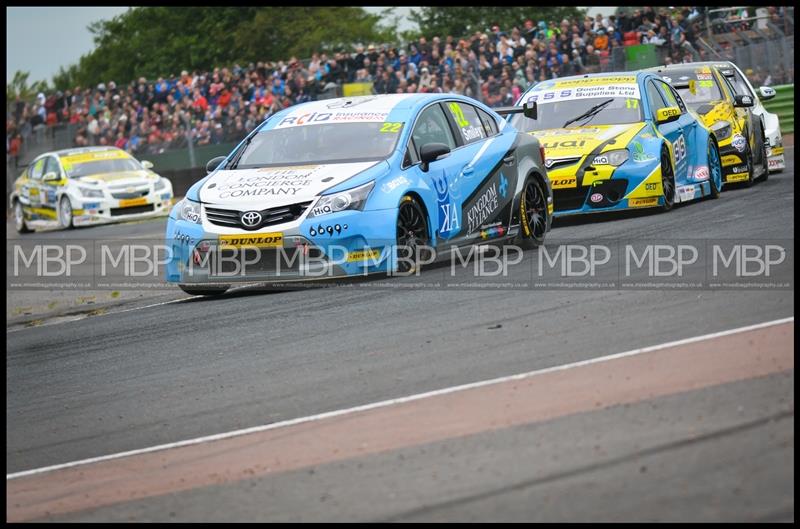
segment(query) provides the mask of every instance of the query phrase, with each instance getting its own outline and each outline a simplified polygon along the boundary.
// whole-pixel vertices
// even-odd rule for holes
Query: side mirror
[[[536,120],[538,116],[538,108],[536,102],[529,103],[525,103],[523,106],[523,115],[527,118],[531,119]]]
[[[680,117],[681,113],[679,107],[668,107],[657,110],[656,115],[656,120],[657,124],[669,123],[676,120]]]
[[[754,106],[754,101],[752,97],[748,95],[735,95],[734,98],[734,107],[741,108],[746,108]]]
[[[43,181],[46,182],[57,182],[61,180],[61,179],[57,173],[53,172],[47,172],[43,177]]]
[[[206,170],[209,175],[212,172],[228,157],[226,156],[218,156],[208,161],[206,165]]]
[[[152,169],[154,165],[153,163],[149,161],[144,160],[140,162],[142,167],[147,170]]]
[[[761,86],[758,90],[760,97],[764,100],[768,100],[773,98],[778,94],[773,88],[765,86]]]
[[[447,145],[440,143],[430,143],[423,145],[420,151],[421,167],[420,167],[423,172],[427,172],[431,162],[436,161],[439,157],[450,153],[450,149]]]

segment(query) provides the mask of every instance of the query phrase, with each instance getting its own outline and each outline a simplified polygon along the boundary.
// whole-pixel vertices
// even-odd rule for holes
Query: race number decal
[[[403,122],[384,122],[380,130],[381,133],[395,133],[399,132],[402,126]]]
[[[673,143],[673,147],[675,158],[675,163],[678,163],[686,157],[686,148],[684,136],[680,135],[678,139]]]

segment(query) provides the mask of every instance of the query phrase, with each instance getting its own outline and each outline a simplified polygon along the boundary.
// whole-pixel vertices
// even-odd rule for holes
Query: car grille
[[[572,157],[556,159],[547,159],[546,168],[547,170],[551,170],[562,167],[571,165],[576,163],[582,158],[579,156],[575,157]],[[547,163],[551,164],[548,167]]]
[[[206,216],[211,223],[216,225],[228,227],[235,227],[248,230],[254,230],[269,226],[293,221],[303,215],[307,208],[311,205],[311,201],[261,210],[259,211],[262,217],[262,221],[259,225],[245,227],[240,220],[243,211],[209,207],[205,207]]]
[[[554,211],[562,211],[578,209],[582,207],[585,202],[588,187],[576,187],[578,188],[559,189],[553,191]]]
[[[320,260],[324,258],[322,251],[316,248],[310,247],[304,256],[302,248],[256,249],[216,250],[219,255],[212,255],[214,275],[227,274],[240,274],[246,276],[259,275],[264,274],[277,277],[283,276],[296,277],[301,273],[301,263],[306,262],[310,259]]]
[[[147,212],[151,212],[155,209],[153,204],[146,204],[148,205],[137,206],[122,208],[110,208],[110,215],[113,216],[128,215]]]
[[[149,189],[145,188],[146,189],[136,190],[132,192],[122,191],[124,192],[112,192],[112,197],[116,199],[127,199],[143,197],[149,195]]]

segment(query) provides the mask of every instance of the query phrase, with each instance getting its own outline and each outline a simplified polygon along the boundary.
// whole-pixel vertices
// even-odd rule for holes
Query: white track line
[[[675,341],[586,360],[519,374],[465,384],[422,393],[299,418],[181,441],[60,464],[7,474],[7,480],[43,473],[56,470],[137,455],[214,441],[296,425],[393,405],[495,384],[527,378],[547,373],[569,369],[647,353],[655,351],[763,328],[795,321],[793,316],[781,319]]]

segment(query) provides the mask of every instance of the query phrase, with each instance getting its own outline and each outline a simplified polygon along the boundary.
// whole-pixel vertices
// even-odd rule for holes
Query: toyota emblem
[[[257,226],[261,223],[262,219],[262,215],[257,211],[247,211],[241,215],[241,220],[242,224],[246,227],[253,227]]]

